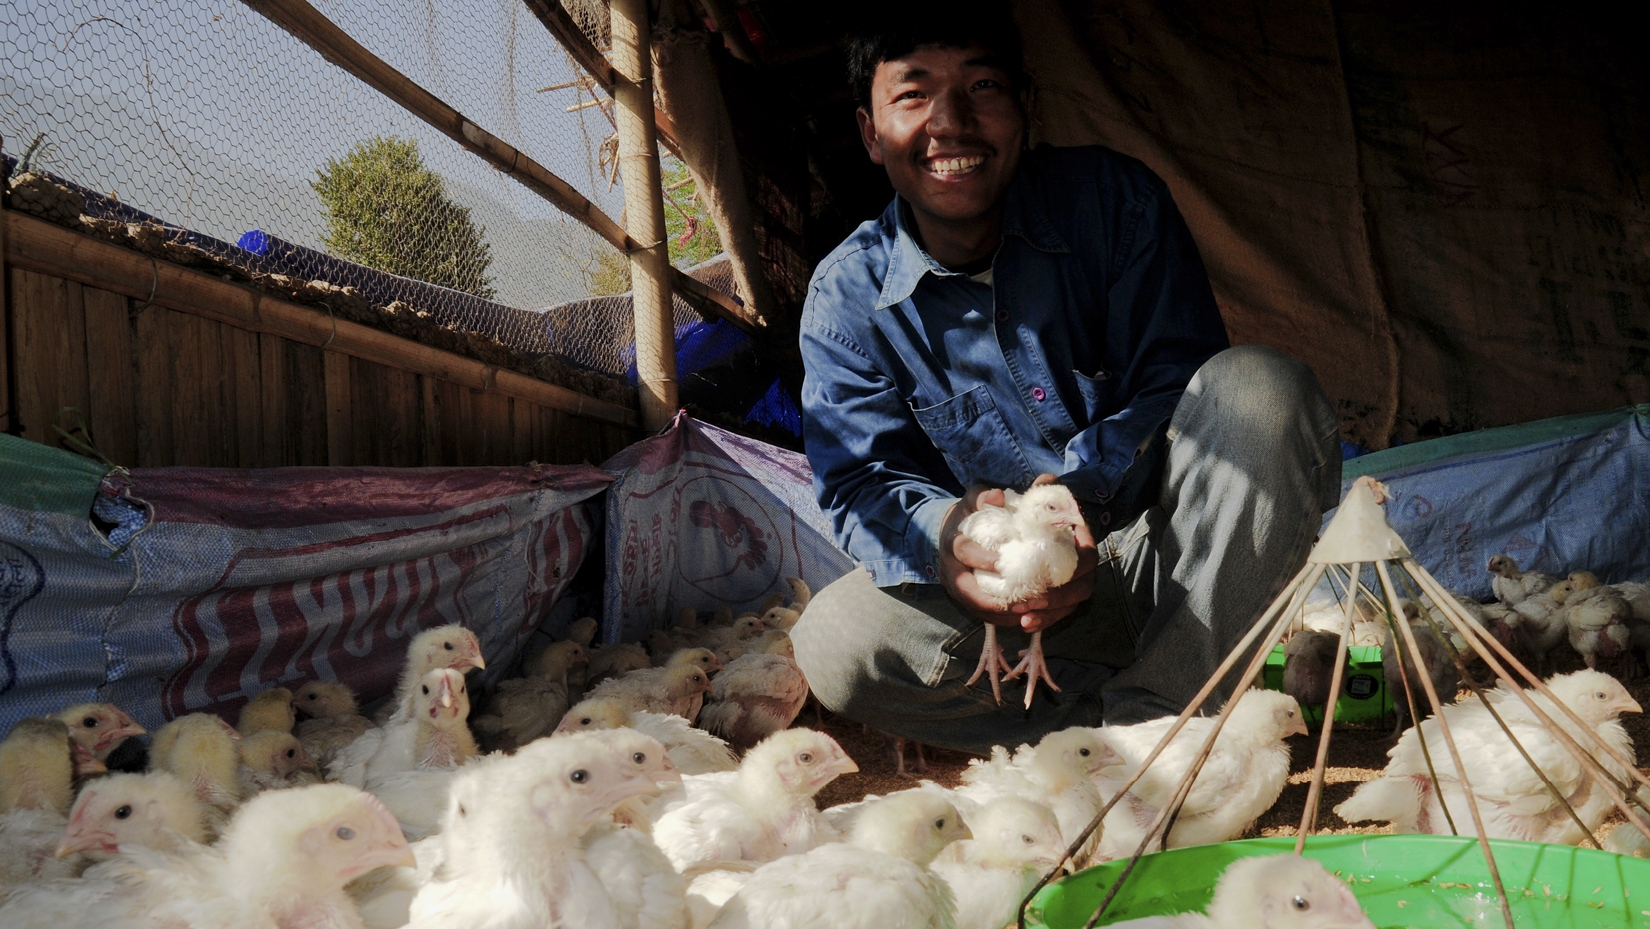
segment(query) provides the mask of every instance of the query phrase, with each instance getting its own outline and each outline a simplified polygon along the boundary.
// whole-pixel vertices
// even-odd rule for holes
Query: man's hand
[[[1087,526],[1082,524],[1075,529],[1078,565],[1071,581],[1034,599],[1011,604],[1007,610],[1000,610],[980,589],[972,572],[977,569],[995,571],[996,554],[960,535],[957,530],[962,520],[983,506],[1004,506],[1006,501],[1002,490],[973,486],[952,509],[944,522],[940,542],[940,579],[948,595],[967,612],[983,622],[1020,628],[1029,633],[1040,631],[1069,615],[1093,594],[1092,574],[1098,562],[1097,548]],[[1033,486],[1057,482],[1057,476],[1044,473],[1033,482]]]

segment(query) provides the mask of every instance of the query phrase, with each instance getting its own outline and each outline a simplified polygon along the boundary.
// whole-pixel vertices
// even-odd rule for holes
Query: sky
[[[0,75],[0,127],[6,152],[15,156],[43,131],[43,167],[174,223],[233,242],[253,227],[312,248],[321,248],[325,212],[309,185],[317,168],[373,135],[393,135],[417,140],[427,165],[444,177],[451,197],[469,208],[491,246],[498,301],[531,310],[585,296],[589,269],[607,246],[574,221],[235,0],[20,0],[0,23],[0,52],[9,65]],[[538,93],[537,89],[573,79],[573,65],[546,30],[517,0],[312,0],[315,6],[363,45],[476,123],[535,158],[617,218],[623,191],[597,175],[595,151],[612,126],[595,106],[567,114],[565,107],[591,98],[572,89]]]

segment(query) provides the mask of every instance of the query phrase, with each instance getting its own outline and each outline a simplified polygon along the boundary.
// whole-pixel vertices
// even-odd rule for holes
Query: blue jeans
[[[936,584],[877,588],[863,569],[852,572],[817,593],[792,633],[798,663],[824,707],[853,720],[928,744],[982,753],[994,745],[1014,746],[1067,726],[1135,722],[1179,712],[1305,560],[1326,510],[1338,504],[1341,471],[1337,416],[1308,366],[1268,346],[1241,346],[1221,352],[1197,370],[1170,422],[1159,501],[1134,521],[1100,539],[1093,597],[1077,612],[1044,631],[1042,646],[1061,693],[1040,686],[1030,711],[1023,708],[1023,677],[1005,686],[1000,707],[983,677],[972,689],[964,684],[978,662],[984,627],[957,608]],[[1011,657],[1030,640],[1017,629],[999,628],[999,643]],[[1223,699],[1236,682],[1229,679],[1216,699]]]

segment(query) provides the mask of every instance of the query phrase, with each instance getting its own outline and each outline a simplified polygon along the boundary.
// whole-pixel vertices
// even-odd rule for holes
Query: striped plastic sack
[[[705,611],[727,606],[738,612],[755,609],[772,593],[786,591],[785,578],[802,577],[815,591],[851,570],[854,563],[835,546],[829,524],[814,499],[811,471],[805,456],[737,435],[680,414],[664,433],[631,446],[603,464],[604,470],[618,474],[607,500],[607,571],[605,580],[603,642],[632,641],[672,624],[682,607]]]
[[[525,641],[549,614],[598,537],[600,514],[593,501],[611,478],[590,466],[490,468],[289,468],[262,470],[163,468],[110,473],[85,458],[0,435],[0,733],[24,716],[46,714],[81,700],[112,700],[148,727],[188,712],[207,711],[233,718],[247,698],[272,686],[296,687],[313,678],[344,681],[369,703],[392,690],[409,639],[422,629],[454,622],[474,630],[482,644],[489,682],[509,671]]]

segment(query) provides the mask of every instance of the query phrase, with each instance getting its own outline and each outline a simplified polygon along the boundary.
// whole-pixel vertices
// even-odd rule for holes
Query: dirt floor
[[[1390,833],[1391,826],[1350,825],[1334,814],[1332,808],[1349,797],[1359,783],[1376,778],[1386,763],[1386,752],[1395,743],[1390,721],[1383,725],[1338,724],[1332,733],[1317,834]],[[841,777],[825,788],[817,798],[821,807],[859,800],[868,794],[884,794],[911,786],[914,780],[897,776],[892,739],[844,719],[825,717],[824,727],[860,766],[860,772]],[[1261,818],[1247,836],[1295,836],[1305,807],[1319,732],[1314,723],[1312,735],[1289,738],[1292,774],[1277,803]],[[937,749],[925,749],[929,772],[920,776],[954,787],[972,755]],[[1623,719],[1643,771],[1650,771],[1650,736],[1650,717],[1630,714]],[[1640,704],[1650,708],[1650,678],[1627,683],[1628,690]],[[1601,839],[1623,818],[1615,812],[1596,835]],[[1573,668],[1560,661],[1560,672],[1583,668],[1579,656],[1571,656]],[[812,724],[811,708],[797,724]],[[914,748],[907,747],[907,764],[915,761]],[[1470,690],[1461,693],[1470,700]]]

